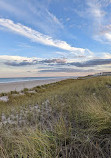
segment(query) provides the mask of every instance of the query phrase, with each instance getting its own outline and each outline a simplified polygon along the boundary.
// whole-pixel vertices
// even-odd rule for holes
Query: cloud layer
[[[111,59],[109,55],[105,53],[104,58],[99,58],[83,61],[85,62],[80,61],[82,62],[75,62],[71,61],[68,59],[59,58],[47,59],[38,58],[34,57],[30,58],[26,57],[14,56],[7,56],[1,55],[0,58],[0,63],[2,63],[6,65],[11,66],[17,67],[31,65],[39,65],[37,64],[45,65],[49,65],[49,66],[53,65],[66,66],[64,65],[68,66],[72,66],[84,68],[85,67],[94,67],[100,65],[110,65],[111,63]]]
[[[50,59],[46,59],[34,57],[31,58],[19,56],[12,56],[0,55],[0,65],[2,68],[0,74],[4,73],[4,72],[8,71],[8,73],[19,75],[19,73],[24,75],[31,76],[36,75],[34,76],[38,75],[36,74],[44,76],[45,75],[50,74],[51,77],[51,74],[68,76],[68,75],[72,74],[76,75],[81,74],[85,75],[86,74],[92,74],[103,71],[110,71],[111,63],[111,59],[109,54],[105,54],[101,59],[99,58],[79,62],[70,61],[69,59],[57,58]]]
[[[91,67],[100,65],[104,65],[111,64],[111,59],[94,59],[92,60],[91,60],[83,62],[75,62],[69,64],[76,66],[77,67]]]
[[[38,71],[43,73],[52,72],[65,72],[69,73],[80,72],[94,72],[94,70],[92,69],[87,70],[81,69],[67,68],[53,68],[55,69],[50,69],[40,70]]]

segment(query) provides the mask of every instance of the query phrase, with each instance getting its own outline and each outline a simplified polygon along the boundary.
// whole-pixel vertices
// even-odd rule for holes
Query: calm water
[[[4,83],[15,82],[27,81],[38,80],[43,80],[56,79],[61,79],[70,78],[68,77],[23,77],[19,78],[0,78],[0,83]]]

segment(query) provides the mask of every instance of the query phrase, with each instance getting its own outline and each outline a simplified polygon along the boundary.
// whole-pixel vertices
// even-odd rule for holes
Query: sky
[[[17,1],[13,0],[0,0],[0,78],[9,77],[35,77],[58,76],[80,76],[102,72],[111,71],[111,5],[111,0],[21,0]]]

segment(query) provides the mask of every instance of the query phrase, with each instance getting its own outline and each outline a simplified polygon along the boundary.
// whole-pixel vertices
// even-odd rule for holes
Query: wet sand
[[[6,93],[12,91],[16,91],[14,90],[19,91],[20,91],[24,89],[25,88],[29,88],[29,89],[34,87],[46,84],[48,84],[63,80],[64,79],[50,79],[48,80],[41,80],[27,81],[16,82],[6,83],[0,83],[0,93],[5,92]]]

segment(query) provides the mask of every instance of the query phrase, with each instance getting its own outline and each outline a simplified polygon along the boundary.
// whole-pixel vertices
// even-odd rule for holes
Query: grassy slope
[[[111,77],[97,77],[89,79],[81,80],[83,79],[75,80],[71,79],[51,84],[33,88],[36,93],[28,93],[28,89],[24,89],[25,95],[17,96],[13,96],[14,91],[7,95],[9,96],[9,101],[6,103],[0,102],[1,127],[0,130],[0,153],[1,157],[6,158],[25,158],[55,158],[59,157],[66,158],[110,158],[111,156]]]

